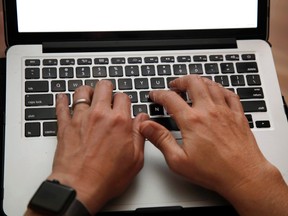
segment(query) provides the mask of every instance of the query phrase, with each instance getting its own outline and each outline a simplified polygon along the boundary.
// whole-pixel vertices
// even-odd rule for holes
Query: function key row
[[[212,61],[240,61],[240,55],[236,54],[230,54],[228,55],[208,55],[210,56],[204,55],[196,55],[192,57],[190,56],[178,56],[176,57],[172,56],[154,57],[156,56],[148,57],[144,57],[142,60],[142,57],[128,57],[126,62],[126,57],[115,57],[110,59],[108,58],[94,58],[94,64],[127,64],[125,63],[131,64],[152,63],[159,63],[159,62],[163,63],[186,62],[192,62],[192,58],[194,62],[203,62]],[[93,61],[92,58],[78,58],[77,60],[73,58],[67,58],[63,59],[44,59],[42,62],[44,66],[49,66],[58,65],[59,61],[61,65],[75,65],[77,61],[77,65],[92,65]],[[25,66],[41,66],[41,59],[26,59],[25,62]],[[247,61],[252,60],[256,60],[255,54],[243,54],[241,56],[242,60]]]
[[[140,72],[144,76],[155,76],[157,72],[159,76],[167,75],[165,76],[172,75],[172,71],[176,75],[199,74],[217,74],[221,73],[226,74],[231,74],[236,72],[241,73],[259,73],[258,67],[256,62],[237,62],[234,67],[234,63],[220,63],[218,66],[218,63],[203,63],[188,64],[188,68],[185,64],[175,64],[171,66],[170,64],[160,64],[156,66],[154,65],[141,65],[141,68],[137,65],[127,65],[124,67],[120,65],[110,66],[92,66],[92,73],[94,77],[105,77],[109,75],[111,77],[121,77],[125,75],[128,76],[140,76]],[[58,78],[58,71],[56,67],[42,67],[42,78],[47,79]],[[36,67],[27,67],[25,70],[25,79],[40,79],[40,68]],[[64,66],[59,68],[59,78],[74,78],[74,67]],[[89,78],[91,75],[91,68],[88,66],[84,66],[80,67],[76,67],[76,78]]]

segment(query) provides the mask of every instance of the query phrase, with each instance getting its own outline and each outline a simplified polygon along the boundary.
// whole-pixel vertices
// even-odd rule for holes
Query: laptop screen
[[[220,38],[247,39],[267,39],[269,11],[269,0],[100,0],[4,0],[6,36],[7,46],[18,44],[37,44],[45,42],[82,41],[110,41],[161,40]]]
[[[256,28],[258,19],[258,0],[136,0],[40,0],[17,0],[18,31],[23,33],[36,32],[110,32],[141,31],[192,30],[223,29]]]

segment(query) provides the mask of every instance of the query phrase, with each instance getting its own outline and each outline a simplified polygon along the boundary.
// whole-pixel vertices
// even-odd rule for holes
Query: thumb
[[[140,127],[140,131],[144,137],[146,137],[149,141],[153,143],[155,147],[157,147],[163,154],[169,166],[174,162],[175,156],[180,156],[183,152],[182,148],[179,145],[171,133],[166,128],[159,124],[155,122],[151,121],[145,121],[141,123]]]
[[[140,113],[140,114],[136,116],[136,117],[133,121],[133,136],[135,147],[138,151],[144,151],[144,144],[145,138],[140,132],[140,127],[141,123],[149,119],[149,117],[148,115],[144,113]]]

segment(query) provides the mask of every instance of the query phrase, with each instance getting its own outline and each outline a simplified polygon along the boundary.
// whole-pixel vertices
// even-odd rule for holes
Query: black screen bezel
[[[153,40],[176,39],[187,39],[210,38],[222,38],[251,39],[261,39],[266,40],[268,39],[269,19],[269,10],[270,0],[258,0],[259,7],[258,12],[258,28],[232,29],[222,29],[200,30],[163,31],[120,32],[73,32],[41,33],[23,33],[18,31],[17,17],[16,0],[4,0],[5,33],[7,46],[10,46],[18,44],[41,44],[42,42],[77,41],[111,41],[115,40],[119,41],[124,40]],[[244,11],[242,15],[246,15]]]

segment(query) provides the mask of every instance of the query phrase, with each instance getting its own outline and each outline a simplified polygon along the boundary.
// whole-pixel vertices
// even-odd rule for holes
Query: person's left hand
[[[107,81],[101,81],[97,83],[94,93],[92,88],[85,86],[76,89],[74,96],[74,102],[80,99],[84,99],[88,101],[92,100],[91,105],[84,103],[76,104],[72,117],[69,110],[67,97],[63,94],[58,96],[56,109],[58,122],[58,143],[54,159],[52,174],[47,178],[51,180],[55,179],[73,188],[77,191],[77,199],[81,201],[93,215],[101,209],[106,202],[124,192],[134,178],[143,166],[144,156],[144,138],[139,132],[139,126],[141,122],[148,119],[147,114],[140,114],[133,121],[131,117],[130,100],[126,94],[118,93],[113,96],[112,91],[113,87],[111,82]]]

